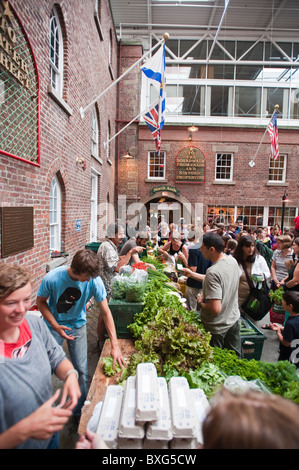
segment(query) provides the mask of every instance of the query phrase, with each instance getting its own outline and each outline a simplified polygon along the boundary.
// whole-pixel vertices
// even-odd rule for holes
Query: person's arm
[[[166,244],[160,247],[159,248],[159,252],[163,254],[163,253],[167,252],[170,248],[171,244],[171,241],[166,242],[168,243],[164,243]]]
[[[63,390],[59,406],[68,409],[73,410],[77,404],[81,393],[78,381],[78,372],[74,368],[72,364],[68,359],[64,359],[58,366],[55,371],[55,375],[64,382]]]
[[[273,281],[278,288],[279,283],[278,278],[277,280],[276,269],[276,263],[274,259],[271,264],[271,276]]]
[[[222,305],[221,299],[210,299],[204,300],[203,295],[204,294],[199,294],[197,298],[199,304],[201,308],[203,308],[206,312],[216,316],[220,314],[221,313]]]
[[[111,342],[111,354],[113,358],[113,369],[115,366],[117,360],[121,368],[125,366],[125,362],[121,352],[117,338],[117,336],[113,317],[106,298],[99,302],[99,306],[108,335]]]
[[[186,268],[188,268],[188,251],[186,247],[184,246],[182,247],[186,249],[184,251],[182,248],[182,251],[178,253],[178,259],[180,259],[183,263]]]
[[[61,390],[57,390],[53,396],[34,412],[5,431],[0,436],[0,449],[13,449],[30,438],[34,439],[43,440],[49,439],[54,433],[60,431],[64,426],[72,414],[71,410],[53,406],[55,402],[58,398]]]
[[[284,327],[280,325],[276,324],[272,324],[271,327],[272,330],[275,331],[276,331],[278,339],[284,346],[288,347],[292,344],[290,342],[286,341],[283,337],[283,333]]]
[[[68,327],[63,325],[58,324],[58,323],[55,318],[51,311],[47,302],[47,297],[43,297],[37,296],[36,302],[38,309],[42,314],[45,319],[56,332],[62,337],[66,339],[74,340],[76,338],[72,335],[67,335],[64,330],[70,330],[72,329]]]
[[[196,272],[197,267],[195,266],[191,266],[188,268],[183,268],[182,270],[187,277],[190,277],[197,280],[202,281],[204,280],[205,276],[205,274],[201,274]]]
[[[292,288],[298,285],[299,283],[299,263],[297,263],[296,267],[293,274],[293,278],[289,281],[287,282],[285,282],[286,287],[288,288]]]
[[[129,250],[127,254],[119,257],[119,260],[116,267],[115,271],[118,272],[119,272],[120,267],[123,266],[127,265],[129,262],[132,255],[140,253],[144,250],[143,249],[142,247],[135,246],[137,247],[134,247],[130,250]],[[139,260],[139,255],[138,258]]]

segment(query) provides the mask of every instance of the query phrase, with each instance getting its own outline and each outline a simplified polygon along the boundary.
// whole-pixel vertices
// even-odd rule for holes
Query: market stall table
[[[104,375],[103,370],[102,359],[111,355],[111,345],[109,340],[106,340],[93,376],[91,384],[88,393],[86,402],[83,408],[78,429],[78,435],[85,435],[86,428],[95,407],[98,402],[103,401],[106,390],[109,385],[116,384],[116,380],[121,375],[119,373],[112,377],[108,377]],[[130,356],[135,352],[133,339],[118,339],[119,345],[126,363],[128,363]]]

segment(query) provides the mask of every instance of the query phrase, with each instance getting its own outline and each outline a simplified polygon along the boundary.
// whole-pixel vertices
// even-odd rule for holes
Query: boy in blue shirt
[[[288,360],[295,364],[296,368],[299,368],[299,358],[298,354],[299,350],[298,348],[299,344],[299,291],[288,291],[283,294],[283,301],[282,305],[285,311],[290,313],[290,315],[284,326],[277,324],[272,324],[271,329],[277,332],[277,335],[280,342],[280,351],[278,360]]]
[[[111,352],[114,368],[116,359],[122,368],[124,361],[118,343],[113,317],[108,305],[105,287],[99,273],[99,258],[97,254],[87,249],[81,249],[74,256],[70,266],[62,266],[55,269],[46,274],[42,281],[37,294],[37,306],[56,341],[61,345],[67,340],[70,357],[74,367],[78,371],[81,396],[78,405],[74,411],[74,415],[79,415],[87,395],[88,389],[87,385],[88,377],[87,352],[86,313],[86,305],[92,297],[97,301],[111,342]]]

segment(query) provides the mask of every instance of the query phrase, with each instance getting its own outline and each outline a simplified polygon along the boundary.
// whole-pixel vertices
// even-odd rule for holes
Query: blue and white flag
[[[158,106],[159,108],[158,119],[159,129],[161,130],[164,124],[165,120],[165,105],[166,91],[165,68],[165,43],[160,48],[141,68],[142,72],[146,75],[147,78],[153,81],[153,84],[159,93],[159,102]]]

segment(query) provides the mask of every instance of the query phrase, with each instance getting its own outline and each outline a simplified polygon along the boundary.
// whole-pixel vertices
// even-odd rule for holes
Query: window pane
[[[278,159],[276,160],[270,158],[269,171],[269,180],[272,181],[279,181],[283,182],[284,180],[284,173],[285,157],[284,155],[280,155]]]
[[[267,110],[269,115],[272,115],[275,105],[278,104],[281,111],[283,110],[283,89],[277,88],[266,88],[267,92]],[[278,118],[279,116],[279,112],[277,116]]]
[[[235,92],[235,111],[234,109],[235,116],[258,117],[260,116],[261,98],[261,88],[241,87],[236,87]]]
[[[165,172],[165,152],[160,151],[160,156],[155,152],[151,151],[149,157],[149,177],[152,178],[164,178]]]
[[[239,220],[243,221],[244,225],[248,225],[251,227],[258,227],[263,226],[263,216],[264,208],[260,206],[240,206],[238,207],[237,208],[237,221]]]
[[[226,180],[230,180],[231,179],[232,169],[232,155],[230,154],[217,154],[216,157],[216,179]]]
[[[228,116],[228,97],[229,87],[223,86],[212,86],[211,89],[211,108],[210,115],[213,116]]]
[[[254,42],[244,41],[238,41],[237,44],[237,59],[241,58],[242,56],[242,60],[251,60],[262,61],[263,59],[263,42],[260,42],[253,46]]]

